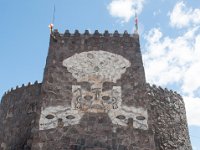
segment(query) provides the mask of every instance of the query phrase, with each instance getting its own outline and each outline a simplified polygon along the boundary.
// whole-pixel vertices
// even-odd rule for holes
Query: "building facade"
[[[63,35],[56,30],[51,33],[49,49],[42,83],[29,84],[8,92],[2,97],[0,108],[0,144],[2,150],[19,150],[23,149],[40,150],[192,150],[191,146],[189,136],[184,103],[182,97],[175,92],[154,85],[152,86],[147,83],[145,79],[145,75],[140,48],[139,35],[124,33],[120,34],[116,31],[112,34],[106,31],[102,34],[97,31],[91,35],[87,30],[81,35],[77,30],[72,34],[67,30]]]

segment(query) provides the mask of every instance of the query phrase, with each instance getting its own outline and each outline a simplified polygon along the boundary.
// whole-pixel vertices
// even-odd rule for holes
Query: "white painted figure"
[[[72,85],[72,92],[73,96],[72,99],[71,106],[58,106],[48,107],[43,110],[42,111],[40,119],[40,130],[44,130],[58,127],[61,121],[63,126],[66,126],[78,124],[84,113],[88,112],[97,113],[101,113],[103,112],[108,114],[113,124],[124,126],[128,126],[128,121],[130,118],[133,120],[132,124],[133,128],[137,128],[147,130],[148,126],[147,122],[148,118],[147,110],[142,108],[138,108],[131,106],[122,106],[121,90],[121,86],[113,86],[111,90],[103,91],[103,82],[109,82],[116,83],[117,80],[121,78],[122,75],[131,64],[130,61],[119,55],[104,51],[100,50],[101,51],[92,51],[79,53],[72,56],[68,58],[63,61],[63,66],[67,67],[68,70],[78,82],[87,82],[91,85],[91,89],[89,90],[82,88],[81,85]]]

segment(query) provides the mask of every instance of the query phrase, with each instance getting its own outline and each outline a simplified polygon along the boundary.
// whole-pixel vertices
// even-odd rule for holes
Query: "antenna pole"
[[[53,25],[54,24],[55,18],[55,13],[56,7],[55,9],[55,5],[54,3],[53,15],[52,20]]]
[[[136,8],[135,9],[135,33],[138,33],[138,18]]]
[[[52,34],[54,25],[55,17],[55,3],[54,5],[53,14],[52,19],[52,23],[49,24],[50,33]]]

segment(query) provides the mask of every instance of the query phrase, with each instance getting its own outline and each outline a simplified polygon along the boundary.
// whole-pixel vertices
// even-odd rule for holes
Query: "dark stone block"
[[[64,136],[63,138],[62,136],[61,142],[66,144],[67,145],[71,144],[70,143],[70,137],[68,137]],[[79,143],[78,142],[78,144],[79,144]]]
[[[77,140],[77,144],[81,145],[85,145],[85,139],[81,138]]]
[[[78,130],[77,129],[72,127],[71,129],[68,129],[68,133],[71,134],[78,134]]]
[[[71,145],[70,148],[70,150],[82,150],[82,147],[79,145]]]
[[[126,146],[124,145],[119,145],[118,148],[118,150],[128,150]]]

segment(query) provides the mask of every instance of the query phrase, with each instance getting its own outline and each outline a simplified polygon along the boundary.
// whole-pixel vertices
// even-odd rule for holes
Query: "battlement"
[[[170,107],[178,108],[180,106],[181,107],[185,106],[184,105],[184,102],[182,96],[178,93],[177,92],[172,90],[168,90],[167,88],[162,88],[161,86],[157,86],[153,84],[154,85],[146,84],[146,87],[147,93],[151,99],[152,100],[151,104],[152,106],[160,104],[164,104],[165,107],[169,106]],[[177,109],[177,110],[178,111],[180,109]]]
[[[17,86],[14,88],[9,89],[11,90],[6,91],[2,97],[1,103],[3,103],[7,96],[8,97],[12,95],[14,95],[18,93],[23,93],[21,92],[31,87],[34,87],[41,86],[42,83],[38,83],[38,81],[33,82],[35,83],[28,82],[28,84],[27,85],[23,84],[21,86]]]
[[[88,31],[90,30],[85,30],[85,32],[83,33],[81,33],[77,30],[74,31],[74,33],[70,33],[70,31],[69,30],[65,30],[65,31],[64,35],[63,33],[58,33],[60,32],[56,29],[54,29],[52,33],[52,35],[56,36],[65,37],[124,37],[122,38],[127,37],[125,38],[130,37],[132,37],[138,39],[139,37],[139,35],[137,33],[129,34],[125,29],[124,33],[120,33],[116,30],[115,29],[114,33],[109,33],[109,31],[107,30],[104,31],[104,33],[101,33],[97,30],[95,30],[93,34]]]
[[[72,33],[68,30],[67,29],[64,33],[60,33],[56,28],[51,34],[50,39],[50,46],[63,47],[67,47],[71,49],[74,49],[74,51],[79,51],[79,52],[83,51],[92,50],[107,50],[115,48],[115,50],[120,49],[124,51],[135,50],[139,52],[140,52],[139,35],[135,33],[134,34],[130,34],[126,31],[123,32],[125,33],[120,33],[117,31],[113,32],[115,33],[110,33],[106,30],[104,33],[100,33],[97,29],[94,33],[90,33],[89,30],[85,30],[85,32],[81,33],[77,30],[76,30]]]
[[[167,93],[171,95],[173,95],[177,97],[180,97],[182,99],[181,95],[175,91],[174,91],[170,89],[170,90],[166,88],[160,87],[162,86],[156,86],[158,85],[152,84],[152,85],[148,83],[144,84],[146,85],[147,91],[151,91],[149,90],[156,92],[160,92]]]

